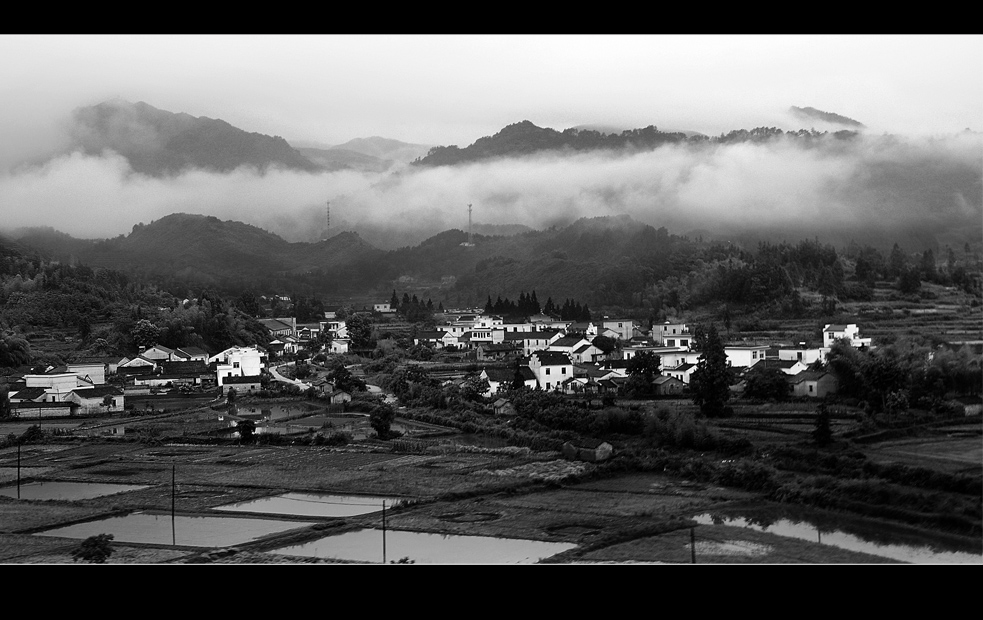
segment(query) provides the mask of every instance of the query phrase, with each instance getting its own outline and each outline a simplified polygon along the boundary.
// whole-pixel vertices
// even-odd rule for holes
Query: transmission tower
[[[469,203],[468,206],[469,221],[468,228],[468,240],[460,245],[467,247],[473,247],[474,245],[473,241],[472,224],[472,204]]]

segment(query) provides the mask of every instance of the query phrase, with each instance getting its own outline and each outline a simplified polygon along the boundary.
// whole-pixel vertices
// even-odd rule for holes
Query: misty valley
[[[441,563],[435,538],[510,552],[484,558],[447,552],[452,563],[983,563],[983,141],[975,131],[931,139],[867,134],[863,123],[834,113],[794,106],[787,114],[810,129],[742,128],[716,136],[648,127],[611,131],[586,126],[558,131],[521,121],[463,147],[410,144],[378,137],[296,148],[279,136],[250,133],[222,121],[116,100],[77,110],[61,148],[0,175],[0,563]],[[43,497],[36,489],[66,484],[113,487],[112,493]],[[237,539],[228,506],[251,506],[234,517],[256,531]],[[338,511],[313,506],[340,498],[364,508]],[[94,201],[98,187],[112,187],[122,204]],[[272,499],[286,496],[304,507],[263,509]],[[915,551],[877,552],[883,545],[907,545]],[[122,523],[153,527],[146,537]],[[828,544],[845,533],[853,546]]]

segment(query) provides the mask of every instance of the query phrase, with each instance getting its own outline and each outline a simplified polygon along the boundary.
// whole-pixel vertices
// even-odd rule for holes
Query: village
[[[438,351],[458,352],[481,367],[480,378],[488,382],[487,398],[516,385],[518,372],[524,387],[569,395],[595,396],[619,393],[629,379],[628,366],[634,357],[645,354],[659,356],[659,373],[651,378],[651,394],[658,396],[678,396],[687,392],[701,355],[687,324],[667,321],[646,334],[633,319],[604,319],[582,322],[564,321],[540,313],[524,322],[506,322],[499,316],[452,310],[434,330],[417,332],[412,342]],[[234,347],[212,354],[196,347],[170,349],[162,345],[147,346],[131,357],[86,359],[8,377],[13,417],[26,419],[119,413],[125,411],[127,399],[166,392],[227,394],[230,389],[244,395],[259,391],[270,379],[297,386],[303,391],[313,390],[337,403],[352,397],[324,379],[310,382],[285,377],[275,370],[280,365],[312,362],[317,341],[327,342],[322,355],[343,355],[351,350],[345,321],[328,315],[323,322],[298,324],[294,317],[259,319],[272,338],[265,346]],[[725,345],[727,362],[737,380],[730,389],[740,395],[744,375],[753,368],[776,368],[786,375],[792,396],[820,399],[837,392],[837,378],[830,372],[810,369],[818,363],[820,368],[833,344],[842,340],[859,349],[871,347],[871,338],[860,338],[858,325],[825,325],[823,346]],[[374,305],[373,312],[382,316],[394,314],[388,302]],[[616,345],[605,351],[594,343],[605,341]],[[309,357],[297,359],[298,352]]]

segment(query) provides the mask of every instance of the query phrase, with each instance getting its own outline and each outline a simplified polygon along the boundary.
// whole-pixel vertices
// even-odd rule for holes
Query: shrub
[[[95,563],[105,563],[114,551],[110,543],[115,537],[111,534],[99,534],[85,539],[71,554],[75,561],[81,560],[86,562]]]

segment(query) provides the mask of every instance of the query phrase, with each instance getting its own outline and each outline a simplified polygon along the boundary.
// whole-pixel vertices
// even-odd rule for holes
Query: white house
[[[766,345],[749,345],[745,346],[725,346],[725,351],[727,356],[728,364],[733,367],[750,367],[763,360],[769,347]]]
[[[829,350],[828,348],[809,348],[800,347],[796,348],[783,348],[778,350],[778,356],[780,360],[794,360],[799,361],[808,366],[819,360],[825,364],[826,356]]]
[[[610,330],[617,334],[616,338],[625,341],[630,340],[634,334],[634,321],[631,319],[620,319],[622,318],[611,319],[606,317],[598,322],[598,334],[604,334],[604,330]]]
[[[673,368],[663,370],[663,375],[664,375],[682,382],[687,385],[690,384],[692,375],[697,369],[697,364],[685,363]]]
[[[487,380],[489,384],[489,389],[484,396],[492,396],[500,391],[509,389],[515,380],[515,371],[512,369],[492,368],[490,369],[483,369],[480,374],[481,378]],[[528,366],[520,366],[519,370],[524,386],[535,389],[537,382],[536,376]]]
[[[569,357],[563,353],[543,350],[533,352],[529,357],[528,367],[536,377],[540,388],[549,391],[560,390],[563,382],[573,376],[573,364]]]
[[[81,386],[92,387],[89,383],[80,381],[79,377],[73,372],[53,372],[41,374],[24,374],[25,388],[43,388],[45,393],[43,402],[64,402],[70,392]]]
[[[67,364],[67,368],[69,372],[73,372],[80,377],[94,385],[101,385],[106,383],[106,365],[103,363],[85,363],[77,362]]]
[[[692,343],[690,331],[686,324],[681,322],[673,322],[667,320],[662,326],[653,326],[651,337],[665,346],[691,346]],[[687,345],[681,345],[678,343],[682,340],[687,340]],[[673,344],[668,344],[666,340],[672,340]]]
[[[871,347],[871,338],[859,338],[859,327],[855,324],[826,324],[823,331],[824,345],[825,349],[831,347],[837,340],[847,339],[854,348]]]
[[[175,355],[175,350],[165,346],[157,344],[144,350],[139,354],[146,359],[156,362],[159,361],[174,361],[178,358]]]
[[[209,363],[216,363],[216,369],[217,385],[221,388],[225,377],[259,376],[264,368],[264,354],[255,347],[232,347],[209,358]]]

